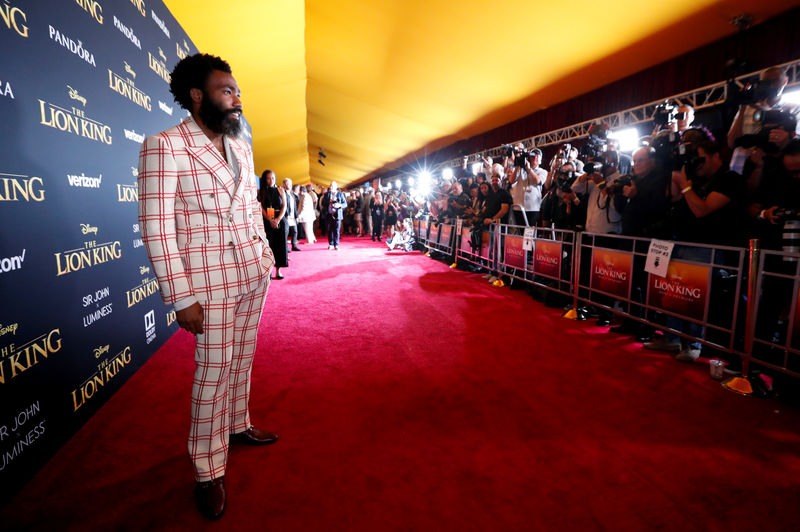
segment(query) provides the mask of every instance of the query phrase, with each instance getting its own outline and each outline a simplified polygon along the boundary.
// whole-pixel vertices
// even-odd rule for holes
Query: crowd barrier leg
[[[742,357],[742,372],[740,377],[734,377],[723,382],[722,385],[729,390],[745,395],[753,395],[753,389],[749,375],[749,364],[752,354],[755,329],[755,302],[759,296],[757,292],[758,276],[758,267],[760,255],[760,243],[758,239],[751,239],[749,245],[748,299],[746,310],[746,317],[744,351]]]
[[[582,239],[582,232],[576,232],[575,234],[573,246],[573,281],[572,285],[573,299],[572,308],[565,312],[562,317],[574,320],[585,320],[586,318],[583,312],[579,312],[578,289],[578,281],[580,274]]]

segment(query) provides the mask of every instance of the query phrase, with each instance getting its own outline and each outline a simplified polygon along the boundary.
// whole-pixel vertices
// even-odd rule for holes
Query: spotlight
[[[414,185],[414,179],[413,177],[409,177],[408,180],[408,185],[409,187],[413,187]]]
[[[479,163],[473,163],[472,168],[471,166],[472,173],[473,175],[477,175],[481,167],[481,164]]]
[[[389,189],[390,191],[392,187],[392,183],[390,182],[388,182],[385,187],[388,192]]]
[[[781,103],[785,103],[800,104],[800,90],[794,90],[789,92],[785,92],[782,94]]]
[[[453,172],[452,168],[447,167],[449,168],[445,168],[442,172],[442,176],[444,180],[449,180],[453,178]]]
[[[395,182],[395,188],[400,189],[401,189],[402,185],[402,183],[400,179],[397,179]]]
[[[427,170],[424,170],[419,173],[418,178],[418,182],[419,184],[418,189],[418,193],[423,196],[425,196],[430,193],[430,189],[431,175]]]
[[[640,136],[636,127],[633,127],[611,132],[607,137],[615,139],[619,142],[619,148],[620,152],[630,153],[639,147],[639,140]]]

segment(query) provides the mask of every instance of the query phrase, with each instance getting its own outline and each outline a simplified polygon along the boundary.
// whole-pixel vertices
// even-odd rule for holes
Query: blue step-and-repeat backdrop
[[[137,166],[140,144],[146,137],[179,123],[187,115],[173,100],[168,88],[169,74],[179,59],[197,50],[161,0],[0,0],[0,275],[0,506],[4,505],[76,431],[177,329],[173,310],[162,303],[156,279],[141,240],[137,220]]]

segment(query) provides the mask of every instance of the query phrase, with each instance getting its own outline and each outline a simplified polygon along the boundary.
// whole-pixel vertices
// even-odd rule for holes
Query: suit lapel
[[[227,163],[213,144],[194,121],[190,116],[183,123],[184,129],[182,132],[186,142],[186,150],[193,157],[212,174],[233,197],[235,191],[234,187],[235,185],[234,177]]]

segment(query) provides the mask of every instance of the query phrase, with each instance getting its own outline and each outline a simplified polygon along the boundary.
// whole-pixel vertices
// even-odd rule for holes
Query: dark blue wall
[[[138,232],[137,215],[136,167],[142,138],[173,126],[187,115],[173,100],[168,90],[169,73],[182,55],[197,52],[189,38],[160,0],[0,0],[0,277],[0,502],[2,506],[53,454],[176,330],[174,314],[161,300],[156,280]]]

